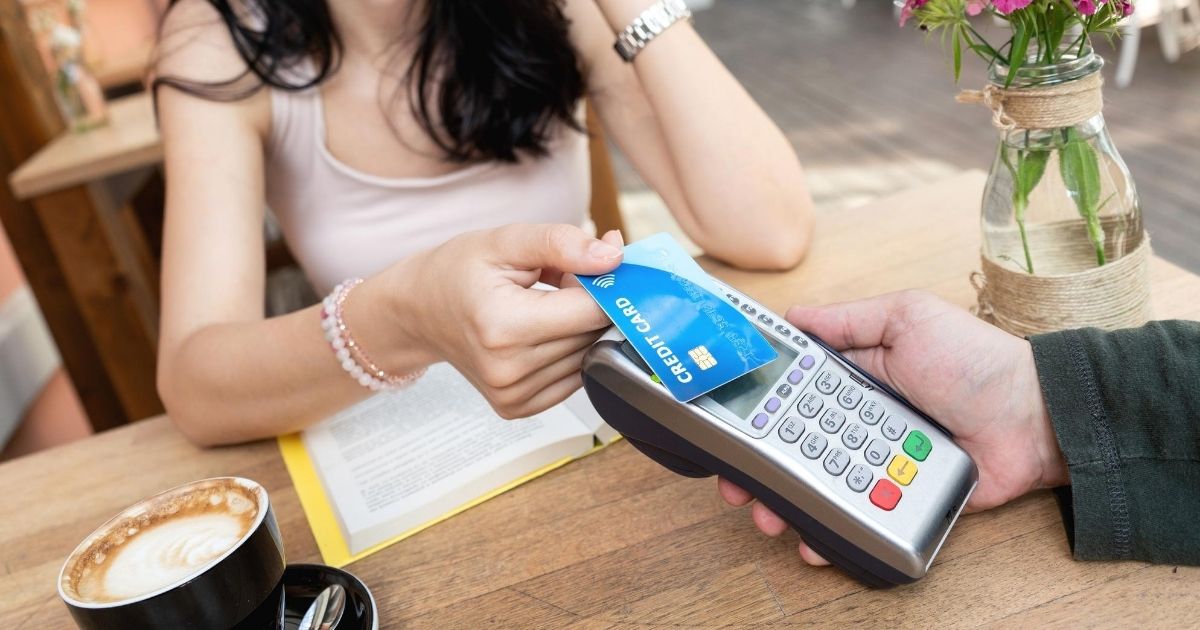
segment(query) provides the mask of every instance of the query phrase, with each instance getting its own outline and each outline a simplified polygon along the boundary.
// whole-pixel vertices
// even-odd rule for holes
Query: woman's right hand
[[[621,264],[623,240],[616,230],[597,240],[573,225],[515,225],[463,234],[432,250],[414,256],[389,270],[398,328],[404,332],[404,342],[427,353],[429,362],[447,360],[470,380],[502,418],[529,417],[562,401],[581,386],[580,370],[582,355],[611,323],[583,288],[568,285],[555,292],[529,288],[538,281],[558,286],[565,274],[603,274]]]

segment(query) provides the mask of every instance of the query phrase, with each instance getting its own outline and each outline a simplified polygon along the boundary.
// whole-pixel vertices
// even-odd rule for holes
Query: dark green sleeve
[[[1060,445],[1069,467],[1071,485],[1057,491],[1075,558],[1086,560],[1136,559],[1159,563],[1200,564],[1200,322],[1169,321],[1111,333],[1087,328],[1035,336],[1031,340],[1042,389]]]

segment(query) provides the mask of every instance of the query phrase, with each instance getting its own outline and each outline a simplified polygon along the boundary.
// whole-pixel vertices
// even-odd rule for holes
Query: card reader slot
[[[642,359],[632,344],[626,340],[621,342],[620,349],[625,356],[630,359],[632,363],[648,375],[653,376],[654,374],[648,365]]]

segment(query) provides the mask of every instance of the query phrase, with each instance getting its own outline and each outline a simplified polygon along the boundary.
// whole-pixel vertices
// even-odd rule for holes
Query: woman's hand
[[[976,512],[998,506],[1032,490],[1068,484],[1067,468],[1055,436],[1041,392],[1030,343],[978,320],[963,310],[924,292],[908,291],[855,302],[814,308],[794,307],[786,314],[789,322],[824,339],[858,365],[885,382],[949,430],[979,466],[979,483],[966,509]],[[762,504],[752,506],[753,521],[765,533],[774,537],[787,529],[787,524]],[[727,480],[718,480],[719,494],[732,505],[745,505],[753,497]],[[800,556],[810,564],[828,564],[802,542]]]
[[[595,240],[577,227],[566,225],[513,225],[461,235],[432,250],[414,257],[390,269],[394,282],[392,291],[398,301],[396,329],[404,331],[404,341],[428,353],[429,362],[447,360],[468,378],[501,416],[508,418],[528,417],[560,402],[581,386],[580,370],[583,353],[611,323],[585,290],[575,285],[551,291],[529,288],[538,281],[559,286],[564,274],[602,274],[618,266],[623,256],[621,235],[615,230]]]

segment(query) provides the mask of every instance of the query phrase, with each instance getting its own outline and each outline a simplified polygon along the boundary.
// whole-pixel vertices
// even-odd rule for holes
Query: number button
[[[910,484],[917,474],[917,465],[910,459],[904,455],[897,454],[892,460],[887,469],[888,475],[894,480],[902,485],[906,486]]]
[[[804,429],[802,421],[798,418],[794,416],[788,416],[781,424],[779,430],[779,435],[782,440],[790,444],[798,441],[802,434]]]
[[[881,479],[876,484],[869,496],[871,502],[876,506],[884,510],[890,511],[894,509],[902,497],[902,493],[899,487],[886,479]]]
[[[857,464],[851,468],[847,478],[847,484],[854,492],[863,492],[868,486],[873,479],[873,473],[867,468],[861,464]]]
[[[932,449],[932,444],[926,435],[920,431],[914,430],[908,435],[903,444],[903,450],[913,459],[919,462],[925,461]]]
[[[844,424],[846,419],[845,415],[841,412],[835,409],[828,409],[822,417],[820,421],[820,425],[822,429],[831,434],[836,434]]]
[[[895,441],[899,440],[903,435],[906,429],[906,422],[899,417],[893,414],[886,420],[881,428],[883,435],[890,440]]]
[[[863,421],[870,425],[875,425],[881,420],[884,414],[884,408],[878,401],[872,400],[867,400],[860,411],[860,416]]]
[[[842,437],[843,443],[852,450],[857,450],[866,440],[868,436],[867,430],[861,425],[853,422],[846,430]]]
[[[819,458],[826,448],[828,443],[826,438],[822,435],[818,433],[811,433],[803,442],[801,446],[801,450],[805,456],[811,459],[815,459]]]
[[[801,399],[797,407],[800,414],[806,418],[813,418],[818,414],[823,406],[823,399],[812,393],[807,393]]]
[[[841,381],[840,377],[828,371],[824,371],[818,378],[816,382],[816,387],[819,392],[826,395],[831,394],[836,390]]]
[[[847,385],[841,392],[838,399],[840,405],[847,410],[853,410],[861,400],[863,396],[862,391],[854,385]]]
[[[872,465],[878,466],[883,464],[890,455],[890,448],[884,441],[877,439],[873,439],[867,446],[864,455],[865,459]]]
[[[849,463],[849,455],[843,450],[839,448],[834,448],[825,459],[823,465],[826,471],[831,475],[838,476],[845,470]]]

